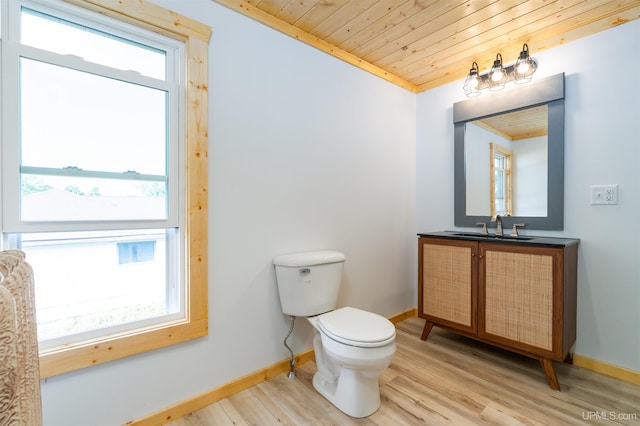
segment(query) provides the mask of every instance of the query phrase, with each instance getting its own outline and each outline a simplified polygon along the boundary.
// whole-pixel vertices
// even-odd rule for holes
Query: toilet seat
[[[387,319],[377,314],[350,307],[346,307],[337,310],[328,312],[319,316],[317,320],[317,324],[320,331],[333,340],[340,343],[352,346],[361,347],[379,347],[384,346],[394,341],[395,337],[395,326]]]

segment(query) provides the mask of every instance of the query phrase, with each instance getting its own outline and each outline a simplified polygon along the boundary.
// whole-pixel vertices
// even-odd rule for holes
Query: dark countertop
[[[438,232],[419,233],[418,237],[435,237],[449,239],[466,240],[484,242],[509,243],[509,244],[545,246],[567,247],[573,245],[578,244],[581,240],[572,238],[563,238],[527,235],[523,235],[516,237],[511,237],[508,230],[503,237],[497,237],[493,234],[487,235],[483,235],[479,233],[460,231],[442,231]]]

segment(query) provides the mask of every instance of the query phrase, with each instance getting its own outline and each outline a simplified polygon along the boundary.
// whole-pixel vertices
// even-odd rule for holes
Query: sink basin
[[[520,236],[516,236],[506,235],[502,237],[496,237],[499,238],[505,239],[522,240],[522,241],[531,240],[535,238],[535,237]]]
[[[531,240],[536,237],[519,236],[515,236],[507,235],[499,236],[488,234],[490,235],[484,235],[480,233],[450,233],[454,236],[467,237],[483,239],[500,240],[517,240],[522,241]]]

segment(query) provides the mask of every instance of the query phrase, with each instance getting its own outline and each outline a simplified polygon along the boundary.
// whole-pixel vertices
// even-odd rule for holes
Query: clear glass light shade
[[[515,83],[525,83],[531,80],[533,75],[537,68],[537,63],[534,59],[529,56],[528,48],[527,44],[524,44],[523,49],[520,53],[520,55],[514,66],[514,70],[513,75]]]
[[[502,58],[501,54],[498,54],[489,74],[489,86],[491,91],[494,91],[503,89],[507,80],[507,74],[502,64]]]
[[[480,95],[480,91],[481,81],[478,70],[478,65],[474,62],[464,83],[463,88],[467,97],[475,97]]]

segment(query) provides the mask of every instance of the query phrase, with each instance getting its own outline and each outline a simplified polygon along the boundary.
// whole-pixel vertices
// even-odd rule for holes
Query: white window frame
[[[10,58],[3,65],[4,78],[8,78],[9,82],[18,81],[19,57],[48,64],[57,65],[70,69],[163,91],[169,94],[168,104],[171,112],[168,117],[168,128],[171,133],[170,138],[173,142],[168,144],[169,208],[167,220],[141,221],[91,222],[92,230],[112,229],[181,227],[182,219],[178,208],[183,202],[177,198],[181,195],[180,179],[171,179],[177,176],[181,155],[175,142],[181,139],[180,129],[183,125],[180,121],[180,88],[171,82],[180,78],[182,73],[178,68],[180,61],[173,56],[185,56],[181,49],[182,43],[175,43],[166,50],[168,58],[167,82],[147,77],[131,71],[123,71],[85,61],[81,58],[70,55],[60,55],[15,42],[3,40],[3,58]],[[155,176],[135,176],[125,173],[100,172],[78,169],[45,169],[24,164],[18,171],[19,159],[19,145],[16,125],[12,126],[14,131],[4,143],[3,162],[3,171],[5,200],[20,200],[20,188],[19,179],[20,173],[29,172],[84,177],[111,178],[126,178],[141,177],[149,180],[159,178]],[[44,2],[37,0],[16,0],[9,2],[10,7],[9,16],[18,16],[21,5],[46,13],[72,20],[76,19],[82,22],[90,22],[91,26],[112,34],[126,34],[126,38],[150,45],[167,45],[166,39],[154,39],[155,32],[143,38],[138,34],[134,35],[119,23],[83,10],[72,12],[63,7],[51,8],[52,1]],[[18,207],[5,209],[3,232],[19,232],[70,231],[87,229],[87,223],[58,222],[52,223],[43,222],[33,223],[20,221]],[[5,104],[5,119],[7,123],[19,123],[19,85],[10,83],[3,86],[5,96],[11,104]],[[8,23],[8,29],[14,41],[19,38],[19,20],[15,19]],[[105,19],[112,21],[107,23]]]
[[[73,344],[44,349],[40,351],[41,378],[48,377],[199,337],[207,334],[208,327],[207,228],[207,186],[208,182],[207,145],[207,52],[211,29],[207,26],[152,4],[144,2],[117,2],[109,0],[62,0],[67,3],[95,12],[96,20],[100,20],[103,15],[174,39],[184,43],[184,55],[186,64],[184,97],[186,106],[183,116],[184,139],[184,152],[174,154],[184,165],[183,181],[185,190],[175,192],[184,194],[183,210],[174,212],[172,219],[184,218],[182,229],[185,264],[183,275],[186,290],[185,315],[183,319],[131,331],[127,331]],[[2,0],[4,18],[12,0]],[[3,97],[18,95],[2,92]],[[38,224],[44,228],[56,225]],[[7,48],[7,42],[3,41],[2,49]],[[5,92],[10,90],[3,84]],[[2,25],[8,25],[5,18]],[[52,4],[50,0],[42,4]],[[158,227],[157,223],[148,227]]]

